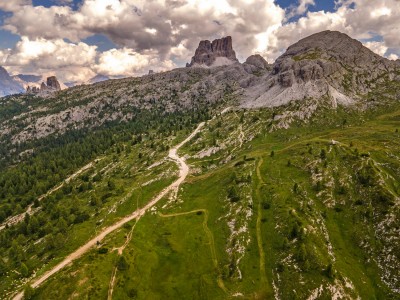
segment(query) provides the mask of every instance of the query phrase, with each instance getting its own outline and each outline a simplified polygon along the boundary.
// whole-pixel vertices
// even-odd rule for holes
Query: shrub
[[[98,250],[99,255],[100,254],[104,254],[108,253],[108,248],[104,247],[100,248]]]
[[[321,159],[325,159],[326,157],[326,150],[325,149],[321,149],[320,156]]]
[[[117,263],[117,269],[121,271],[123,270],[127,270],[129,267],[129,265],[124,257],[125,256],[120,256]]]
[[[236,186],[230,186],[228,190],[228,198],[229,198],[231,202],[238,202],[240,199],[240,197]]]

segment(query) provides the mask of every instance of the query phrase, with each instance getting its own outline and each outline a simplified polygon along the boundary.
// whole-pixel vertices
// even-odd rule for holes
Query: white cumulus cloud
[[[377,54],[381,56],[384,56],[386,53],[388,49],[388,47],[382,42],[368,42],[364,43],[364,45]]]
[[[11,49],[0,49],[0,62],[13,72],[43,72],[52,69],[68,80],[86,77],[98,73],[114,76],[130,76],[144,74],[150,69],[158,71],[184,65],[192,56],[200,40],[218,38],[229,35],[233,37],[233,45],[239,60],[244,61],[248,56],[257,52],[272,62],[290,45],[311,34],[325,30],[338,30],[360,40],[372,40],[377,36],[381,42],[368,42],[364,44],[380,55],[391,54],[391,59],[400,52],[400,2],[395,0],[368,1],[364,0],[337,0],[335,11],[309,11],[309,7],[317,5],[315,0],[299,0],[286,11],[273,0],[89,0],[85,0],[74,10],[71,6],[71,0],[54,0],[52,7],[33,6],[31,0],[14,0],[12,1],[0,1],[0,9],[11,13],[5,19],[2,28],[20,36],[21,40]],[[115,49],[102,52],[95,46],[90,46],[84,42],[85,38],[98,34],[103,35],[114,43]],[[297,19],[290,19],[294,16],[301,16]]]

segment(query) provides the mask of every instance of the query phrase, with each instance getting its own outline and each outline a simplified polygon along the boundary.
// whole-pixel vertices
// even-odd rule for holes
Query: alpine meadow
[[[260,51],[244,60],[236,47],[235,34],[219,36],[212,41],[191,36],[197,46],[187,65],[148,72],[144,75],[120,76],[100,72],[88,81],[73,84],[51,74],[19,75],[10,67],[0,69],[0,147],[0,299],[283,299],[400,299],[400,61],[371,50],[365,43],[337,30],[319,30],[286,47],[271,64]],[[286,11],[290,18],[287,24],[301,24],[291,5]],[[70,15],[60,15],[58,21],[68,27]],[[4,21],[6,31],[18,13],[13,11],[14,16]],[[313,7],[314,1],[291,1]],[[83,13],[85,0],[74,9]],[[145,12],[134,11],[136,17],[145,18]],[[8,62],[16,50],[9,50]],[[0,4],[0,10],[12,7]],[[184,4],[172,1],[177,8]],[[349,9],[357,10],[358,4]]]

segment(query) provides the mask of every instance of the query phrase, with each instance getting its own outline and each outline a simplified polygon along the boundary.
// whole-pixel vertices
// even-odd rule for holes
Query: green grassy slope
[[[208,122],[203,131],[180,152],[190,155],[191,172],[176,198],[164,198],[151,213],[110,235],[99,248],[93,250],[56,275],[37,290],[34,299],[107,299],[114,268],[118,269],[113,290],[113,299],[227,299],[235,297],[246,299],[329,299],[333,297],[371,299],[399,299],[400,242],[399,238],[400,148],[400,110],[396,109],[367,117],[341,111],[324,113],[326,117],[304,124],[294,121],[289,129],[280,129],[272,111],[266,110],[233,111]],[[122,245],[134,225],[132,238],[123,253],[124,264],[115,249]],[[160,181],[160,186],[136,196],[143,204],[166,182]],[[126,190],[133,187],[130,182],[117,181]],[[102,248],[108,248],[107,253],[100,254]],[[138,185],[143,182],[138,175]]]

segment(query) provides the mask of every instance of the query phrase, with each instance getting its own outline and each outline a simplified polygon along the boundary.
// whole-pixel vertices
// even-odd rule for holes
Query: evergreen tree
[[[24,298],[22,299],[26,300],[24,299],[28,300],[33,299],[34,295],[35,297],[35,292],[34,288],[31,287],[33,286],[27,285],[26,285],[24,289]]]
[[[21,275],[24,277],[28,277],[29,275],[29,270],[25,263],[21,263],[20,270]]]
[[[129,267],[129,265],[126,260],[124,256],[120,256],[117,263],[117,269],[120,270],[127,270]]]

